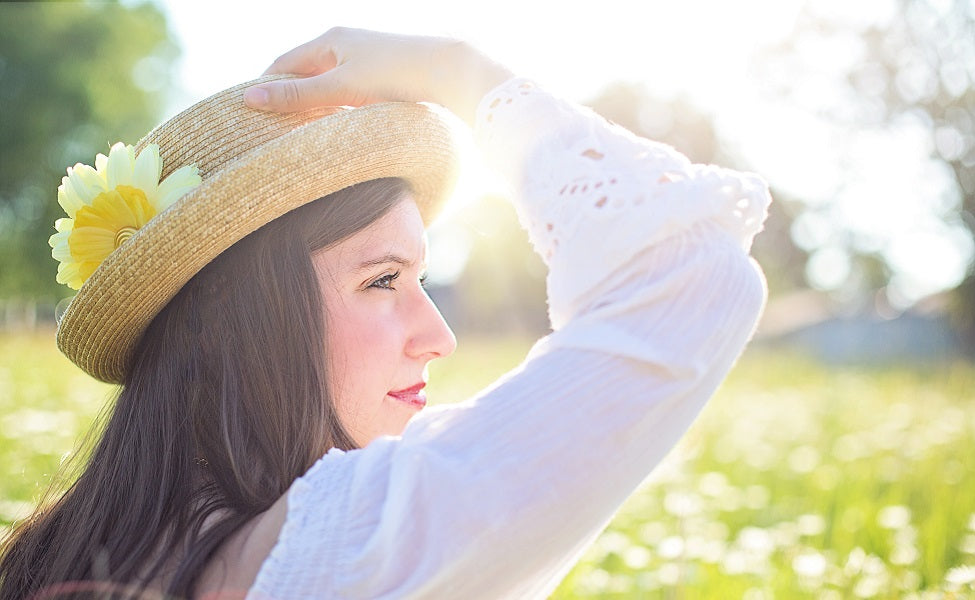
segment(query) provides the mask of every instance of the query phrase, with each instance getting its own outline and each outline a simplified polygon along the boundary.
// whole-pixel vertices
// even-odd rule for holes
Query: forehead
[[[384,215],[361,230],[338,243],[313,253],[316,265],[327,267],[331,272],[355,270],[365,261],[373,260],[387,255],[396,256],[410,262],[421,262],[425,259],[426,245],[426,237],[423,221],[417,206],[412,197],[408,196],[396,204]]]

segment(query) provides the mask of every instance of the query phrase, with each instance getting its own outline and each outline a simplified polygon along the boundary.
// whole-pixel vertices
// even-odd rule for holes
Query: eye
[[[393,284],[400,274],[398,270],[396,272],[383,275],[372,282],[368,287],[372,288],[387,289],[394,290]]]
[[[427,272],[423,272],[420,276],[419,278],[419,282],[421,287],[426,288],[426,286],[428,278],[428,274]]]

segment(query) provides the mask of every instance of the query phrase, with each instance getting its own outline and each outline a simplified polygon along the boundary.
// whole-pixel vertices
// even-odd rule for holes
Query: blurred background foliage
[[[975,232],[975,45],[975,4],[967,0],[896,0],[891,9],[860,21],[840,18],[819,3],[808,1],[797,19],[793,36],[784,44],[767,48],[759,65],[767,94],[820,117],[850,133],[835,150],[841,162],[851,150],[847,146],[858,132],[885,132],[893,142],[897,135],[919,134],[917,143],[928,156],[932,174],[948,184],[937,194],[927,196],[918,188],[917,204],[928,204],[941,223],[931,228],[934,235],[956,240],[969,254],[966,272],[952,295],[952,315],[970,354],[975,350],[975,277],[971,262],[972,237]],[[812,255],[825,249],[849,257],[848,273],[836,287],[859,297],[881,288],[898,295],[897,286],[908,287],[913,283],[895,267],[899,254],[912,252],[910,235],[900,242],[884,238],[882,232],[844,229],[838,205],[863,190],[855,190],[859,173],[849,168],[842,170],[830,200],[808,204],[801,209],[806,222],[815,221],[816,235],[796,235]]]
[[[125,7],[114,2],[75,4],[27,2],[4,4],[0,11],[0,215],[0,298],[25,298],[51,300],[66,294],[67,289],[53,281],[56,266],[47,243],[55,220],[64,215],[56,201],[56,188],[67,167],[80,161],[91,165],[96,152],[106,153],[116,139],[134,143],[155,124],[167,100],[163,92],[171,86],[172,62],[178,55],[178,48],[171,40],[163,13],[150,3]]]

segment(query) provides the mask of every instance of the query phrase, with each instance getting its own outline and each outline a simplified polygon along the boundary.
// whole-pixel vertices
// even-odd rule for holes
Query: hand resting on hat
[[[303,78],[266,83],[247,89],[244,101],[253,108],[279,112],[291,112],[329,105],[359,106],[386,101],[430,101],[444,106],[472,125],[477,104],[488,91],[512,77],[512,73],[465,42],[449,38],[399,35],[337,26],[321,36],[282,55],[266,70],[265,74],[293,73]]]

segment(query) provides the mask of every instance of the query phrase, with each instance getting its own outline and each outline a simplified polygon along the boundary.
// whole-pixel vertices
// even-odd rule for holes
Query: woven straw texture
[[[182,165],[197,164],[203,183],[153,219],[111,254],[81,288],[60,320],[57,336],[58,346],[71,361],[98,380],[122,384],[134,348],[150,322],[191,277],[233,243],[272,220],[315,199],[363,181],[386,177],[402,177],[409,182],[424,220],[429,223],[452,191],[458,170],[459,151],[454,127],[442,110],[418,103],[382,103],[354,109],[324,109],[283,115],[252,110],[243,105],[243,92],[249,85],[281,77],[270,76],[230,88],[192,106],[150,132],[136,147],[138,153],[147,143],[158,143],[163,161],[163,178]]]

